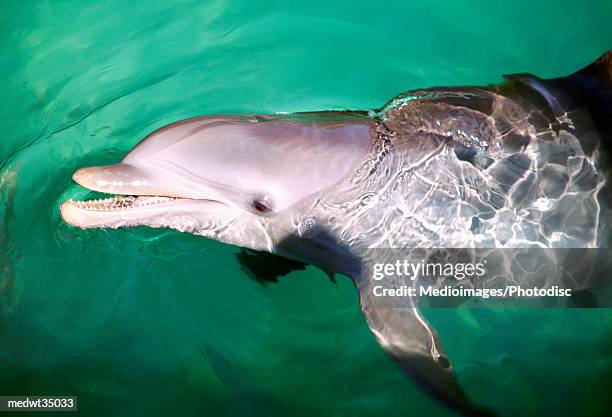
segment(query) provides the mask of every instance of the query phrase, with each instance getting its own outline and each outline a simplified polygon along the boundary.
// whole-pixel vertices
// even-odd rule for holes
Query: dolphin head
[[[60,207],[64,221],[81,228],[113,228],[144,225],[154,227],[167,227],[208,237],[227,243],[256,250],[274,251],[275,245],[295,233],[301,210],[307,207],[329,188],[351,174],[371,149],[370,119],[359,113],[326,112],[286,116],[206,116],[172,124],[149,135],[118,164],[80,169],[74,175],[74,180],[85,188],[115,195],[106,199],[90,201],[67,201]],[[290,258],[300,258],[300,254],[290,254]]]

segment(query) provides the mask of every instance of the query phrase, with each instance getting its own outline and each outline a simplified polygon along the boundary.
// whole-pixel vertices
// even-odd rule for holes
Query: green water
[[[81,231],[62,223],[58,205],[67,198],[83,198],[89,193],[71,182],[71,173],[80,167],[118,162],[142,137],[165,124],[196,115],[218,113],[262,113],[378,107],[400,92],[424,86],[498,83],[502,73],[530,72],[543,76],[560,76],[578,69],[612,46],[612,3],[605,1],[430,2],[357,2],[353,1],[263,2],[228,0],[199,3],[107,0],[103,2],[53,1],[5,2],[1,16],[0,61],[0,394],[78,395],[81,416],[454,416],[422,393],[401,375],[374,341],[359,310],[356,293],[348,279],[340,276],[335,286],[317,269],[294,273],[268,289],[244,276],[234,258],[237,249],[173,231],[144,229]],[[612,373],[612,312],[608,310],[431,310],[425,313],[437,329],[469,397],[505,416],[610,416]]]

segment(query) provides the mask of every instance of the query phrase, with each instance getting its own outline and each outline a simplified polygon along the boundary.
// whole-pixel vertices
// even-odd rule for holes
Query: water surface
[[[178,232],[146,229],[81,231],[68,226],[59,218],[59,204],[67,198],[86,198],[90,193],[71,182],[71,173],[82,166],[116,163],[144,136],[163,125],[192,116],[219,113],[265,113],[338,109],[371,109],[406,90],[439,85],[480,85],[500,81],[503,73],[529,72],[546,77],[566,75],[590,62],[612,46],[612,3],[605,1],[557,1],[427,2],[283,1],[108,1],[99,4],[65,1],[12,2],[3,6],[0,65],[0,129],[0,394],[36,394],[79,395],[80,414],[91,416],[215,415],[224,416],[345,416],[452,415],[405,379],[374,341],[359,310],[356,291],[344,276],[334,285],[316,268],[294,273],[267,289],[246,277],[233,257],[237,249]],[[429,310],[426,315],[434,323],[469,396],[503,415],[601,416],[609,414],[612,377],[612,313],[608,310]]]

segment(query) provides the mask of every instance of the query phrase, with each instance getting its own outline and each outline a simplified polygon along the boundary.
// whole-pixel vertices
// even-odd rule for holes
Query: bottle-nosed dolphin
[[[142,225],[173,228],[256,251],[273,253],[290,260],[281,273],[305,263],[315,265],[330,274],[341,273],[353,279],[360,293],[361,306],[379,343],[419,385],[448,405],[470,415],[485,415],[468,401],[453,378],[451,366],[433,329],[425,322],[411,297],[402,308],[384,308],[374,305],[370,291],[374,280],[363,271],[370,248],[439,247],[519,247],[526,244],[542,247],[608,247],[610,236],[610,186],[608,154],[612,130],[612,50],[588,67],[568,77],[544,80],[528,74],[509,76],[504,84],[479,88],[471,87],[435,88],[408,92],[373,112],[322,112],[286,115],[205,116],[174,123],[152,133],[116,165],[79,169],[73,179],[86,188],[119,196],[93,201],[67,201],[60,207],[63,219],[79,228],[114,228]],[[242,252],[240,262],[256,271],[257,253]]]

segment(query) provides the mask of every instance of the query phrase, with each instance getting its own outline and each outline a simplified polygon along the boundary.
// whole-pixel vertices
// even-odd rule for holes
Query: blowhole
[[[458,159],[462,161],[471,161],[476,155],[477,154],[477,150],[471,147],[468,147],[462,144],[457,144],[454,149],[455,154]]]

